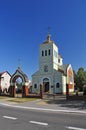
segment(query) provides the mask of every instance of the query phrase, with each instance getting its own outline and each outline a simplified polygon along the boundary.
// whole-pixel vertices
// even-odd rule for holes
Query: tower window
[[[58,59],[58,63],[60,63],[60,59]]]
[[[45,50],[45,56],[47,56],[47,50]]]
[[[60,86],[60,84],[58,83],[56,83],[56,88],[59,88]]]
[[[44,56],[44,51],[42,51],[42,56]]]
[[[36,89],[37,88],[37,84],[34,84],[34,88]]]
[[[48,53],[50,56],[50,50],[49,48]]]

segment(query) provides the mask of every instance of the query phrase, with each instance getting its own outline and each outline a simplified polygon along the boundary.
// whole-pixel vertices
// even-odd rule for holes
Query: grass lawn
[[[5,99],[9,97],[4,96],[0,96],[0,99]]]
[[[11,98],[10,100],[10,97],[7,101],[11,102],[22,103],[32,101],[37,100],[37,98]]]

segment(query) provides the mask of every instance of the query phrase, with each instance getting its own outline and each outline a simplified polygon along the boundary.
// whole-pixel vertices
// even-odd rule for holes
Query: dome
[[[45,44],[50,44],[54,42],[51,40],[51,35],[49,33],[47,36],[47,40],[42,43]]]

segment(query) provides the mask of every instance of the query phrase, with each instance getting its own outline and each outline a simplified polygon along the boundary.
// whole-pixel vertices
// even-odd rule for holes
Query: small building
[[[43,91],[44,93],[48,93],[53,94],[53,93],[60,94],[65,94],[66,92],[66,87],[68,84],[69,92],[73,92],[74,90],[74,79],[73,72],[71,64],[63,64],[63,59],[61,55],[59,53],[58,47],[55,43],[55,42],[51,40],[51,38],[50,34],[48,34],[47,39],[48,40],[44,41],[41,45],[40,43],[39,56],[39,70],[35,73],[32,75],[32,92],[35,93],[39,92],[40,88],[40,83],[43,87]]]
[[[1,72],[0,75],[0,89],[3,93],[5,90],[9,91],[8,90],[10,86],[10,81],[11,75],[7,72],[9,71],[4,71],[6,72]]]

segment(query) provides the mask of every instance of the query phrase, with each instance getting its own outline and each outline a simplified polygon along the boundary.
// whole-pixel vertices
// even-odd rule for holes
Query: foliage
[[[75,88],[81,91],[83,90],[83,86],[86,85],[86,72],[83,67],[80,67],[76,73],[74,70],[74,76]]]

